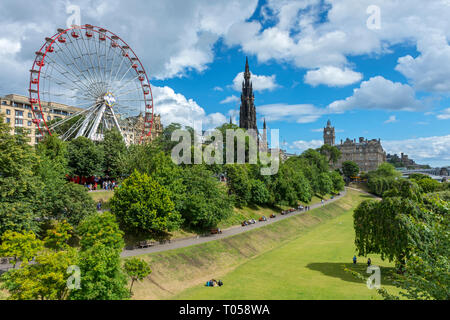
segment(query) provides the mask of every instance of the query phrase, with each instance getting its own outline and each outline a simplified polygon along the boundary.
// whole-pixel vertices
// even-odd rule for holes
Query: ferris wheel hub
[[[104,95],[103,100],[106,103],[104,104],[110,108],[112,108],[116,102],[116,98],[114,96],[111,92],[109,92]]]

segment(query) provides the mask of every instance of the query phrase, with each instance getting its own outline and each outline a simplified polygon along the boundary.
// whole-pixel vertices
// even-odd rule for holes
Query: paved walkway
[[[266,226],[291,217],[295,215],[303,214],[309,211],[297,211],[284,215],[278,214],[277,217],[272,219],[268,218],[268,221],[264,222],[257,222],[255,224],[244,227],[240,226],[234,226],[230,228],[222,230],[222,234],[201,236],[192,237],[173,240],[164,244],[156,244],[148,248],[129,250],[124,250],[121,255],[123,257],[129,257],[158,252],[166,251],[200,244],[221,239],[243,233],[248,231]],[[334,197],[336,198],[325,201],[324,204],[318,203],[310,206],[310,210],[312,210],[331,203],[341,198],[346,195],[346,191],[342,191],[340,196]]]

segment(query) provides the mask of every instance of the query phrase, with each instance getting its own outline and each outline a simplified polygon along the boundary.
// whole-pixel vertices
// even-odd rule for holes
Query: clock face
[[[327,131],[326,134],[329,135],[332,133],[329,131]]]

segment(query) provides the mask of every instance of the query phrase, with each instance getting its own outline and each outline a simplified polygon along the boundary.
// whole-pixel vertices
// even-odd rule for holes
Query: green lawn
[[[248,261],[222,277],[225,286],[218,288],[207,288],[202,284],[188,289],[172,298],[177,299],[211,299],[215,300],[226,299],[356,299],[380,299],[375,291],[367,289],[367,285],[343,270],[347,267],[366,275],[366,258],[360,257],[356,267],[351,262],[355,251],[352,209],[342,215],[315,227],[309,232],[279,247]],[[386,262],[382,262],[377,256],[371,255],[372,263],[381,267],[381,274],[390,274],[392,265]],[[382,277],[381,283],[387,290],[392,290],[393,286],[387,285],[388,280]]]
[[[105,210],[109,210],[110,208],[109,204],[109,200],[113,197],[114,193],[114,191],[110,190],[106,191],[99,191],[91,192],[89,193],[92,199],[97,203],[98,201],[102,201],[102,209]]]

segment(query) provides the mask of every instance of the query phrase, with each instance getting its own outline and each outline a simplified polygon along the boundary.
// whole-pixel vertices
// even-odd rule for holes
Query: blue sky
[[[336,140],[361,137],[380,138],[386,151],[393,153],[405,152],[418,162],[437,166],[450,165],[450,48],[448,41],[450,34],[450,1],[442,0],[406,0],[366,0],[234,1],[126,1],[83,0],[75,3],[81,7],[81,22],[100,25],[124,37],[142,60],[152,83],[156,111],[161,112],[163,124],[175,121],[188,125],[193,120],[203,120],[205,127],[214,127],[228,120],[231,114],[236,124],[235,112],[239,109],[239,73],[244,71],[245,57],[248,56],[254,85],[259,128],[265,116],[270,129],[278,129],[288,151],[300,154],[305,148],[321,146],[323,128],[329,118],[337,129]],[[35,1],[36,11],[28,10],[29,2],[5,0],[0,5],[0,11],[4,13],[0,26],[0,67],[3,71],[0,81],[0,95],[13,92],[25,94],[28,74],[33,56],[45,37],[66,23],[68,1]]]

